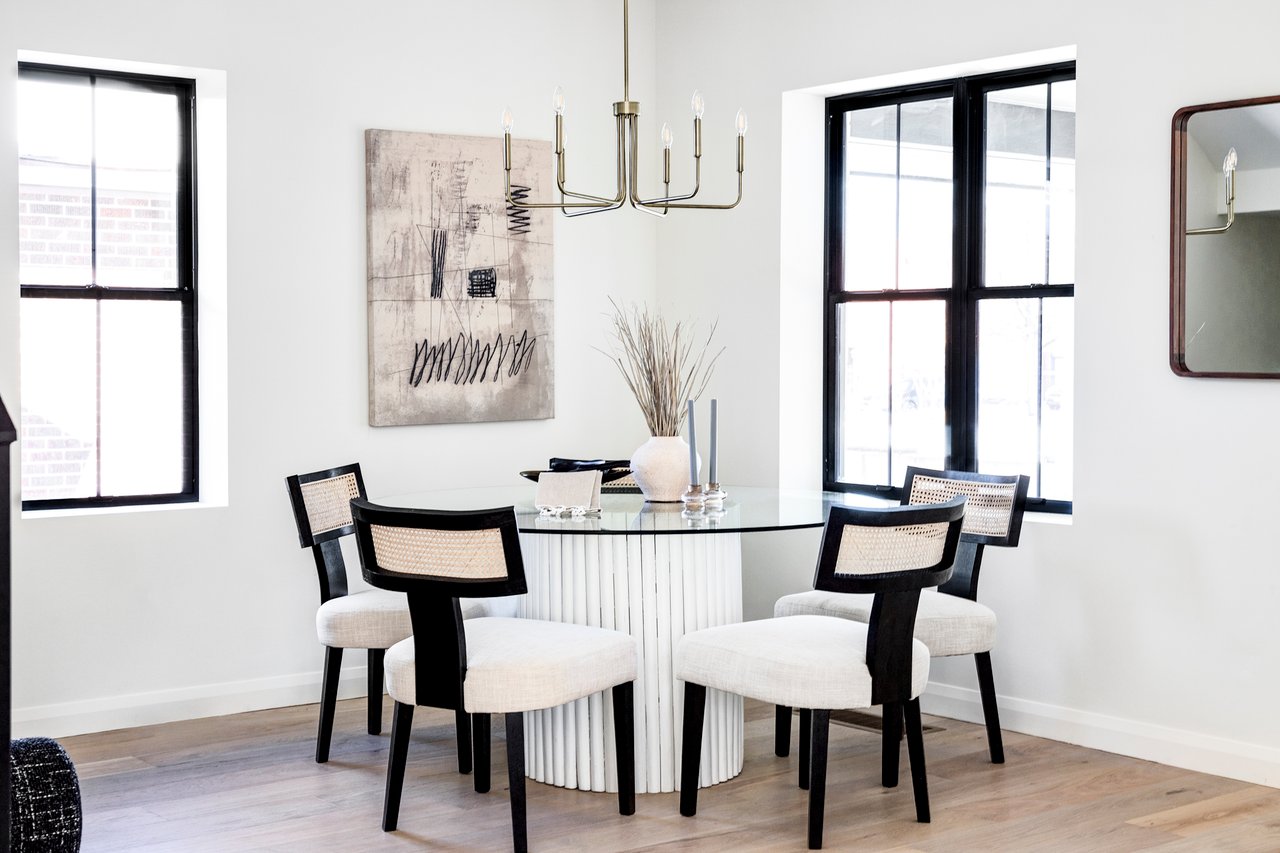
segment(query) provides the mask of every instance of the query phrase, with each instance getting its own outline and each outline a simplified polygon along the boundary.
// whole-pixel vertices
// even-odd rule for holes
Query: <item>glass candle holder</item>
[[[704,511],[706,505],[705,500],[705,494],[701,484],[691,484],[688,489],[681,497],[684,507],[685,513],[700,513]]]

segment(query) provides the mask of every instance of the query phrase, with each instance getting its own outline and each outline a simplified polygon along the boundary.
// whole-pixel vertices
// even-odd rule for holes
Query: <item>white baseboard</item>
[[[179,689],[132,694],[89,700],[12,709],[13,738],[39,736],[57,738],[89,733],[319,702],[322,674],[317,671],[293,675],[205,685]],[[338,695],[340,699],[365,696],[367,667],[362,664],[342,667]]]
[[[1004,729],[1192,770],[1280,788],[1280,749],[1001,695],[999,702],[1001,724]],[[58,738],[96,732],[318,702],[322,674],[318,671],[291,675],[13,709],[13,737],[41,736]],[[926,713],[982,724],[980,695],[973,689],[931,681],[921,701]],[[353,698],[365,695],[366,666],[344,666],[339,685],[339,698]]]
[[[1004,729],[1191,770],[1280,788],[1280,749],[1265,747],[1225,738],[1000,695],[998,702],[1001,725]],[[922,709],[927,713],[981,724],[983,720],[979,693],[975,689],[930,682],[922,700]]]

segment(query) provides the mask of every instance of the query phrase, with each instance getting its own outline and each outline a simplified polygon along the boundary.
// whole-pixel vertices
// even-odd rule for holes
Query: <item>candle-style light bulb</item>
[[[736,126],[737,134],[741,137],[745,137],[748,127],[748,123],[746,115],[742,109],[739,109],[736,116]]]
[[[1224,176],[1228,176],[1237,168],[1238,160],[1236,149],[1231,147],[1224,158],[1223,163],[1223,172]]]
[[[557,86],[554,91],[553,96],[553,108],[556,115],[563,116],[565,109],[565,96],[562,86]]]
[[[660,133],[662,146],[665,150],[670,151],[673,145],[673,134],[669,124],[664,122]]]
[[[702,94],[700,90],[694,90],[691,100],[691,106],[695,119],[703,119],[705,108],[705,102]]]
[[[512,132],[514,120],[513,115],[509,108],[504,108],[501,119],[503,129],[505,134],[509,134]]]

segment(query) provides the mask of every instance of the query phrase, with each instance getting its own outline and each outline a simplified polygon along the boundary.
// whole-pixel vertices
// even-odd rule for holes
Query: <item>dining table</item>
[[[674,677],[673,652],[682,635],[698,630],[742,621],[742,536],[823,526],[831,506],[883,506],[885,499],[849,493],[727,485],[724,507],[689,513],[681,503],[648,503],[640,493],[602,492],[599,511],[583,515],[547,514],[534,505],[536,485],[528,482],[503,486],[430,490],[375,499],[380,503],[395,506],[452,510],[513,507],[517,520],[529,591],[514,602],[516,616],[589,625],[626,632],[636,640],[638,657],[634,716],[636,791],[643,793],[671,792],[679,788],[683,683]],[[526,773],[538,782],[591,791],[617,791],[611,696],[607,691],[551,709],[526,713]],[[718,784],[741,773],[744,741],[742,697],[711,690],[707,694],[700,787]],[[813,564],[817,553],[795,554],[793,565]]]

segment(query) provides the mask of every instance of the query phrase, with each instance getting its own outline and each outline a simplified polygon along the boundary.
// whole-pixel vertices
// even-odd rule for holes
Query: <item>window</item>
[[[1064,64],[828,99],[824,479],[827,489],[898,494],[908,465],[1031,475],[1031,509],[1069,513],[1072,495],[1075,63]]]
[[[193,501],[198,498],[195,280],[194,81],[22,63],[18,83],[22,486],[23,509],[111,506]]]

